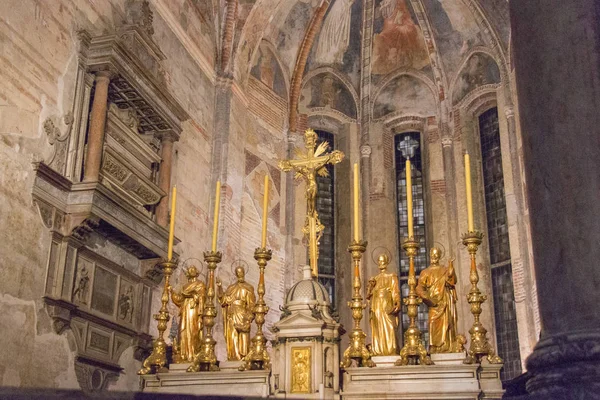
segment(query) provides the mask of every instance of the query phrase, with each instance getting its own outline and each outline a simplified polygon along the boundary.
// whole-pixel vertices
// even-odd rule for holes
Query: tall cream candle
[[[467,212],[468,231],[470,232],[474,231],[473,213],[472,194],[471,179],[470,158],[469,153],[464,153],[465,172],[466,190]]]
[[[411,164],[409,159],[407,159],[405,166],[406,183],[407,203],[408,230],[408,237],[410,238],[414,236],[413,219],[413,206],[412,187]]]
[[[353,192],[354,202],[353,206],[354,216],[354,241],[357,242],[360,240],[360,233],[359,210],[359,178],[358,163],[354,163],[353,173],[354,183]]]
[[[211,248],[212,252],[216,252],[217,246],[217,242],[218,224],[219,218],[220,200],[221,182],[217,180],[215,199],[214,218],[213,225],[212,246]]]
[[[261,244],[261,248],[265,248],[266,246],[267,229],[268,207],[269,183],[269,178],[268,174],[265,174],[264,185],[263,211],[262,220],[262,229]]]
[[[172,203],[171,206],[170,225],[168,241],[168,250],[167,261],[171,261],[172,257],[173,250],[174,236],[175,214],[176,206],[176,186],[174,186],[172,190],[172,194],[171,199]]]

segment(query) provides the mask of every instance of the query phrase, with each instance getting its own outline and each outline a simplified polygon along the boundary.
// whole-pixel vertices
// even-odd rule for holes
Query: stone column
[[[90,122],[87,141],[87,151],[85,161],[83,182],[89,182],[98,181],[102,155],[108,104],[108,92],[110,80],[112,73],[109,71],[100,71],[96,73],[94,98],[90,118]]]
[[[456,254],[452,254],[458,242],[458,232],[457,201],[456,178],[454,156],[453,138],[449,135],[443,135],[441,139],[444,176],[446,188],[446,208],[448,225],[448,238],[449,252],[448,256],[456,256]]]
[[[172,167],[173,145],[176,138],[173,132],[161,132],[158,136],[161,141],[161,156],[162,160],[159,171],[158,184],[159,188],[165,192],[166,196],[161,199],[156,208],[156,222],[161,226],[166,228],[169,224],[169,202],[171,186],[171,173]]]
[[[524,149],[524,163],[530,207],[531,231],[542,330],[541,338],[526,363],[531,376],[527,383],[527,391],[538,398],[562,398],[581,399],[596,398],[600,389],[600,114],[600,8],[596,0],[575,0],[568,2],[553,0],[510,1],[515,66]]]
[[[288,173],[285,180],[286,184],[285,189],[285,238],[285,252],[286,256],[284,286],[284,292],[287,293],[288,289],[294,284],[297,266],[295,262],[294,240],[295,226],[295,191],[293,173]],[[294,132],[288,132],[286,139],[286,158],[289,159],[293,157],[296,144],[299,140],[299,136]]]

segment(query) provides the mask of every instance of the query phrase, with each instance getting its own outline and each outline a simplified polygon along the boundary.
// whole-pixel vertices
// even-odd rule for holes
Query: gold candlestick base
[[[352,311],[352,315],[354,322],[354,326],[352,331],[349,336],[350,340],[349,347],[345,350],[342,361],[340,363],[340,368],[344,369],[350,367],[354,358],[357,362],[359,367],[376,367],[375,363],[371,360],[371,355],[367,348],[365,343],[366,335],[360,327],[360,322],[363,317],[363,311],[367,306],[363,301],[361,290],[360,263],[363,254],[366,250],[367,242],[353,241],[347,250],[352,254],[352,258],[354,263],[354,270],[353,287],[354,291],[352,299],[348,304]]]
[[[239,368],[240,371],[249,370],[261,370],[270,369],[270,358],[266,349],[266,339],[263,333],[263,325],[265,321],[265,315],[268,313],[269,309],[264,300],[265,289],[264,272],[266,266],[268,262],[272,257],[272,251],[265,248],[256,248],[254,256],[258,263],[260,273],[258,286],[257,290],[258,298],[253,311],[257,328],[257,332],[252,340],[248,354],[244,357],[242,365]]]
[[[194,358],[192,365],[188,367],[187,372],[209,371],[219,371],[218,361],[215,354],[215,348],[216,342],[212,335],[212,330],[215,324],[216,313],[216,309],[214,301],[215,297],[214,277],[217,264],[221,262],[223,255],[219,252],[208,251],[204,253],[204,259],[208,266],[207,287],[207,299],[204,310],[203,318],[203,322],[206,329],[206,333],[201,343],[200,349],[198,353]]]
[[[469,331],[471,339],[470,345],[464,362],[465,364],[480,363],[484,355],[491,364],[502,364],[502,359],[497,356],[493,347],[488,340],[487,335],[487,331],[480,321],[480,315],[482,312],[481,304],[487,300],[487,296],[482,294],[480,290],[477,286],[479,279],[476,263],[476,254],[479,246],[482,242],[483,237],[483,233],[476,231],[470,231],[462,236],[462,240],[470,255],[470,276],[471,288],[467,296],[471,311],[474,317],[474,321],[473,325]]]
[[[153,318],[157,321],[158,333],[157,339],[153,341],[153,349],[150,355],[142,362],[142,368],[136,373],[140,375],[150,374],[153,369],[157,372],[168,372],[166,355],[167,345],[164,339],[164,333],[166,330],[168,321],[170,320],[170,316],[167,307],[169,299],[168,290],[170,278],[173,272],[177,267],[177,263],[170,261],[164,261],[158,265],[162,270],[165,278],[165,282],[163,292],[161,298],[161,307],[158,314],[154,314]]]
[[[409,258],[409,275],[408,280],[409,292],[408,297],[403,299],[404,304],[407,305],[407,314],[409,317],[409,326],[404,334],[404,345],[400,351],[400,357],[395,363],[396,366],[408,365],[411,360],[422,365],[432,365],[433,363],[422,341],[422,334],[416,323],[416,318],[418,314],[418,306],[422,303],[422,299],[417,295],[416,290],[417,281],[415,276],[414,259],[416,256],[419,248],[419,244],[413,237],[409,237],[404,241],[403,246]]]

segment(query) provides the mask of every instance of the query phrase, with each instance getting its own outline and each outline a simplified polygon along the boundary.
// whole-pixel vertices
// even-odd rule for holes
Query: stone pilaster
[[[163,227],[167,227],[169,223],[169,201],[171,182],[172,159],[173,153],[173,144],[176,138],[172,132],[162,132],[158,135],[161,142],[161,157],[162,159],[159,171],[158,184],[159,188],[168,194],[161,199],[156,208],[156,222]]]
[[[102,157],[102,152],[104,140],[107,110],[108,106],[108,95],[109,85],[112,74],[110,71],[100,71],[96,73],[94,98],[90,118],[90,125],[87,140],[87,151],[85,159],[84,174],[83,182],[93,182],[98,180]]]
[[[510,1],[514,56],[523,140],[524,169],[527,180],[536,281],[542,329],[541,338],[526,364],[531,377],[526,384],[528,393],[537,398],[597,398],[600,388],[600,287],[600,245],[600,114],[597,109],[600,102],[600,31],[598,2],[594,0],[580,0],[564,3],[544,0]]]

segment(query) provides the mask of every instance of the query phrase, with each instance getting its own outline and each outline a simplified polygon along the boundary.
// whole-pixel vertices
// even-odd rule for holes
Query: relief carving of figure
[[[227,357],[229,361],[240,360],[248,353],[250,341],[250,334],[251,324],[254,319],[253,311],[256,300],[253,287],[245,281],[245,271],[243,267],[239,266],[234,269],[237,281],[229,286],[223,291],[221,280],[217,278],[218,297],[223,311],[224,333],[227,351]]]
[[[185,272],[188,282],[182,287],[181,292],[175,292],[169,285],[169,290],[171,293],[171,298],[174,304],[179,307],[179,360],[182,362],[192,362],[195,354],[198,352],[200,341],[203,335],[203,322],[202,318],[206,296],[206,292],[205,285],[202,281],[198,280],[199,272],[195,266],[190,266]]]
[[[429,349],[430,353],[438,353],[459,352],[463,350],[464,337],[457,334],[457,296],[455,287],[457,280],[452,259],[447,267],[439,264],[441,253],[440,249],[433,247],[430,252],[431,265],[421,272],[419,276],[416,291],[423,301],[429,308],[429,324],[430,344]]]
[[[125,292],[120,295],[118,303],[118,312],[119,310],[118,318],[124,320],[128,320],[131,324],[133,317],[134,292],[132,286],[128,286]]]
[[[73,296],[76,301],[83,304],[87,304],[87,299],[89,287],[89,280],[90,280],[88,271],[85,265],[82,265],[78,272],[77,285],[73,292]]]
[[[370,278],[367,287],[367,299],[370,300],[370,324],[372,336],[371,354],[377,356],[383,356],[394,355],[398,353],[397,340],[396,334],[399,321],[399,313],[401,309],[399,284],[399,280],[397,274],[388,272],[387,268],[390,261],[388,254],[381,254],[378,258],[378,265],[380,272],[374,277]]]

